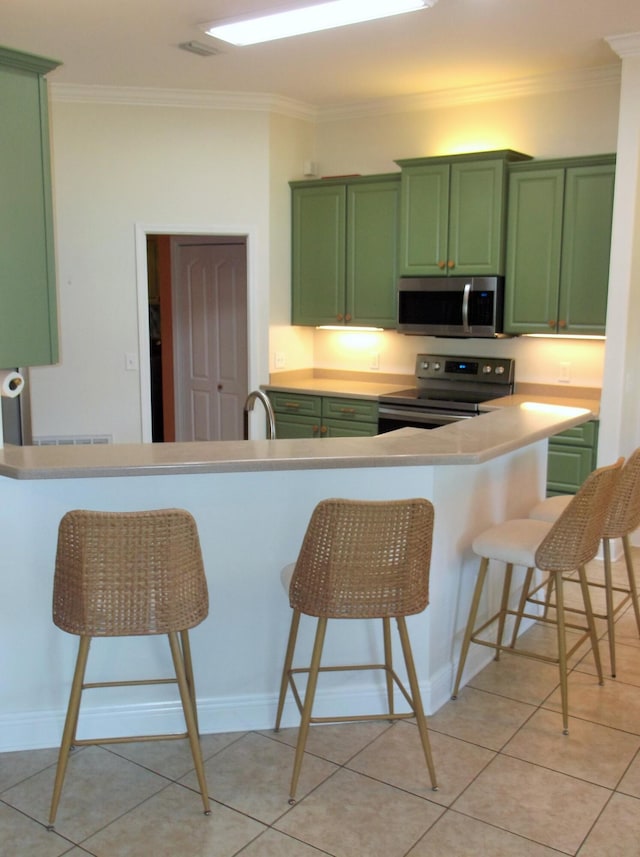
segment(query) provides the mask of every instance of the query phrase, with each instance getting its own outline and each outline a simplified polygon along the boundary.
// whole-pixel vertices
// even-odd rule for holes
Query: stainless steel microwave
[[[398,285],[398,317],[397,330],[401,333],[455,338],[467,337],[490,338],[502,335],[503,321],[504,279],[500,277],[457,277],[408,277],[400,279]]]

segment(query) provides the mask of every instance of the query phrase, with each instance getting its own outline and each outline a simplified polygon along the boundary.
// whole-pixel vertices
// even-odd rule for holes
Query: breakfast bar
[[[119,511],[180,507],[193,513],[199,529],[210,595],[210,616],[191,633],[200,727],[203,734],[272,727],[290,616],[288,600],[280,582],[280,570],[295,559],[312,510],[322,498],[387,499],[425,496],[434,503],[436,517],[430,579],[430,605],[424,613],[410,618],[409,626],[426,712],[435,712],[449,697],[477,565],[470,546],[475,535],[493,523],[521,515],[544,496],[548,437],[591,419],[589,409],[524,403],[430,431],[408,428],[375,437],[71,447],[5,447],[0,450],[0,501],[3,507],[0,564],[0,598],[4,606],[0,643],[3,654],[0,675],[0,751],[58,746],[78,641],[54,627],[51,617],[51,597],[58,524],[64,513],[73,508]],[[88,734],[133,734],[142,731],[181,732],[180,706],[169,687],[157,685],[132,691],[113,688],[107,699],[83,702],[82,729]],[[110,662],[127,678],[165,674],[171,657],[160,640],[142,639],[94,641],[88,680],[110,680]],[[339,674],[317,693],[317,714],[343,706],[351,712],[383,711],[385,690],[371,679]],[[354,663],[372,661],[373,636],[365,623],[336,623],[335,636],[330,623],[325,660],[349,647]],[[467,676],[481,669],[489,655],[483,650],[468,664]],[[283,726],[298,723],[294,703],[286,705]],[[311,646],[310,631],[302,622],[301,645]]]

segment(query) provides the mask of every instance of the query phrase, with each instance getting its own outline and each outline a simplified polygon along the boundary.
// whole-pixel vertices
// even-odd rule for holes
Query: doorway
[[[247,292],[247,244],[245,236],[185,235],[146,234],[148,293],[149,351],[151,410],[151,437],[153,442],[224,440],[243,439],[243,416],[248,387]]]

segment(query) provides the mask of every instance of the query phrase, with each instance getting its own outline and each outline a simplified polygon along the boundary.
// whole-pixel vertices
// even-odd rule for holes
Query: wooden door
[[[243,438],[244,403],[248,392],[246,249],[244,243],[216,243],[204,236],[172,237],[171,246],[173,278],[173,333],[175,428],[175,441],[235,440]]]

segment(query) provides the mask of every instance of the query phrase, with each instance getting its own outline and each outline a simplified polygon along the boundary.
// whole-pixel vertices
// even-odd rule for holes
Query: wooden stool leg
[[[433,790],[438,790],[437,780],[434,766],[426,721],[410,643],[407,630],[405,617],[397,617],[397,625],[403,651],[411,695],[414,714],[416,719]]]
[[[556,579],[556,597],[558,658],[561,698],[563,729],[564,735],[568,734],[568,685],[566,645],[566,635],[564,605],[564,599],[563,580],[561,572],[554,572]]]
[[[495,657],[495,661],[499,661],[501,648],[502,645],[507,612],[513,572],[513,566],[510,562],[506,564],[498,624],[496,642],[497,645]]]
[[[177,632],[170,632],[168,636],[178,685],[192,754],[205,814],[210,815],[210,808],[208,792],[205,776],[200,744],[198,734],[193,702],[186,674],[184,663]]]
[[[392,648],[390,622],[389,618],[386,617],[382,619],[383,625],[384,648],[385,660],[385,669],[387,689],[388,711],[391,716],[394,712],[394,685],[392,675]]]
[[[628,535],[623,535],[622,540],[630,592],[639,636],[640,634],[640,606],[638,600],[638,594],[630,545],[629,539]]]
[[[199,730],[195,686],[189,636],[187,629],[180,632],[181,646],[186,678],[191,698],[196,728],[196,732],[200,734]]]
[[[464,636],[459,659],[459,663],[452,695],[452,699],[456,699],[458,694],[459,688],[463,673],[465,663],[474,629],[477,613],[490,559],[483,557],[481,561]]]
[[[274,731],[278,733],[280,726],[292,665],[300,619],[300,613],[294,610],[292,616],[291,624],[283,669]]]
[[[609,640],[609,645],[611,676],[616,678],[615,632],[613,593],[613,584],[611,564],[610,540],[607,538],[603,538],[604,574],[607,628]]]
[[[50,808],[48,825],[49,829],[53,829],[62,788],[67,768],[69,754],[76,732],[84,678],[90,646],[91,638],[83,635],[80,639],[74,674],[59,754],[52,798]]]
[[[315,694],[322,652],[327,624],[327,618],[319,618],[317,626],[304,702],[299,730],[290,789],[289,803],[294,803],[297,786],[304,753]]]
[[[578,570],[580,583],[585,609],[586,618],[591,640],[592,649],[600,686],[604,684],[604,682],[597,634],[591,600],[589,586],[585,567],[581,566]]]
[[[531,583],[534,571],[534,567],[529,567],[527,568],[515,619],[510,646],[510,647],[514,649],[517,639],[521,622],[526,606],[531,587]]]

